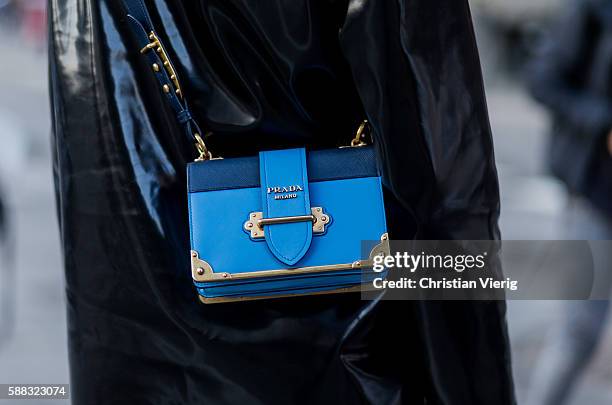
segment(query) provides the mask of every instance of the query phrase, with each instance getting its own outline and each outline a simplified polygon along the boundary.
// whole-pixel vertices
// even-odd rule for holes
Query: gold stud
[[[158,64],[157,63],[153,63],[152,66],[153,71],[158,72],[160,68]]]
[[[180,89],[176,89],[175,92],[177,95],[181,95],[181,90]]]
[[[165,93],[169,93],[170,91],[170,87],[166,84],[163,85],[163,90]]]
[[[224,278],[228,278],[230,275],[227,273],[222,273],[222,277]]]
[[[196,271],[198,275],[203,275],[205,271],[204,270],[203,268],[199,267]]]
[[[324,215],[322,217],[321,215],[321,220],[322,222],[326,222],[328,221],[328,217]]]
[[[249,222],[248,224],[247,222],[246,228],[250,229],[253,228],[253,223]]]
[[[193,257],[197,257],[197,253],[196,252],[192,252],[191,255]]]

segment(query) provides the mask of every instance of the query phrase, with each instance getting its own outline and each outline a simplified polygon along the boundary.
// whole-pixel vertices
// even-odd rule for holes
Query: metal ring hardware
[[[212,159],[212,155],[211,153],[206,146],[204,141],[201,136],[197,133],[196,134],[195,132],[194,137],[196,141],[195,145],[199,155],[195,160],[196,161],[203,161],[210,160]]]
[[[365,136],[366,130],[369,134],[371,130],[368,120],[363,120],[359,127],[358,128],[356,133],[354,139],[352,139],[350,146],[355,147],[364,146],[368,144],[365,141]]]

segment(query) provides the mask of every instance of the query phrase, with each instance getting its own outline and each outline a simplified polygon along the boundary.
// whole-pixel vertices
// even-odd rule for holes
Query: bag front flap
[[[290,217],[294,219],[311,215],[307,173],[306,154],[303,148],[259,152],[260,168],[260,180],[262,200],[262,209],[264,220],[271,219],[276,222],[265,225],[265,240],[270,251],[281,261],[289,265],[297,263],[309,249],[312,239],[312,221],[300,220],[293,222],[282,222]]]

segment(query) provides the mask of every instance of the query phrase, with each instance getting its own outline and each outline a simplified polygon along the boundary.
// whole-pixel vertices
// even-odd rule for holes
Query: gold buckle
[[[161,60],[166,71],[175,87],[175,92],[178,96],[182,98],[182,91],[175,71],[169,59],[168,55],[163,46],[161,42],[157,36],[154,31],[151,31],[148,37],[151,42],[144,47],[139,52],[143,54],[152,49],[153,49],[158,53]],[[156,65],[153,66],[154,70],[156,70]],[[166,87],[164,87],[164,91],[166,91]]]
[[[159,56],[167,73],[175,88],[175,93],[182,99],[183,97],[182,90],[175,70],[169,59],[168,55],[161,42],[153,30],[148,35],[150,42],[139,51],[143,54],[153,49]],[[195,160],[196,161],[212,160],[213,156],[206,146],[204,141],[198,132],[194,134],[195,141],[196,141],[195,145],[199,155]],[[165,93],[170,93],[170,87],[168,84],[164,84],[162,88]],[[155,63],[151,66],[155,72],[159,72],[159,65]]]

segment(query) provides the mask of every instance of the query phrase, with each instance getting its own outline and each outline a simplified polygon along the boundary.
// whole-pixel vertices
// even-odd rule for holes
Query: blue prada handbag
[[[381,182],[373,148],[363,141],[368,122],[362,123],[349,147],[308,151],[304,148],[262,151],[256,156],[226,159],[214,158],[207,148],[199,128],[190,113],[176,74],[162,43],[153,27],[144,3],[140,0],[125,0],[127,20],[135,35],[139,48],[181,124],[194,141],[200,156],[187,166],[191,272],[200,301],[210,303],[338,292],[358,291],[375,277],[381,277],[371,269],[375,256],[390,253]]]

